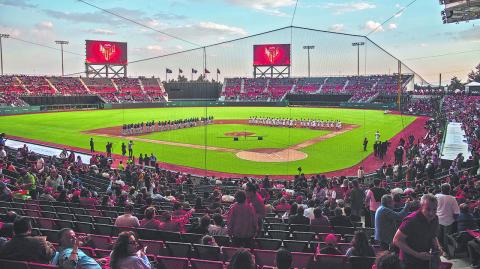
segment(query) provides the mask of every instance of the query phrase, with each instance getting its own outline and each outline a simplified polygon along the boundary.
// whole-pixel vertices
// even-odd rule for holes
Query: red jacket
[[[246,202],[242,204],[235,203],[231,206],[227,216],[228,223],[227,227],[228,233],[231,237],[242,238],[253,238],[257,231],[257,224],[258,226],[257,217],[255,211],[252,205]]]

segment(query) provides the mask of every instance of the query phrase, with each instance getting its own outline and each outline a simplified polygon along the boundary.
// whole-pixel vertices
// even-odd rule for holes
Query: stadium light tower
[[[359,56],[360,58],[359,54],[360,46],[362,46],[366,44],[363,42],[355,42],[351,44],[353,45],[351,46],[357,47],[357,76],[359,76],[360,63]]]
[[[312,45],[308,45],[310,46],[302,46],[304,47],[302,48],[307,50],[308,60],[308,77],[310,77],[310,50],[312,50],[316,47]]]
[[[63,45],[66,45],[70,43],[67,41],[58,40],[54,42],[57,44],[60,44],[61,48],[61,56],[62,72],[62,78],[64,75],[64,62],[63,49]]]
[[[4,74],[3,69],[3,53],[2,42],[2,38],[8,38],[11,36],[8,34],[0,34],[0,61],[1,71],[1,75],[3,75]]]

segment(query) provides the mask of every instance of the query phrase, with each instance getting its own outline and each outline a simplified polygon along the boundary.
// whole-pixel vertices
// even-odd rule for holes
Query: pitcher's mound
[[[301,160],[306,158],[309,156],[305,153],[297,150],[291,149],[254,149],[250,151],[241,151],[236,154],[237,157],[241,159],[258,162],[289,162]]]
[[[238,137],[247,136],[251,136],[255,135],[255,133],[249,132],[229,132],[224,134],[225,136]]]

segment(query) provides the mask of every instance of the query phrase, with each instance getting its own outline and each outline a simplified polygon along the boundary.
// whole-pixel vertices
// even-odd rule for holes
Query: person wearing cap
[[[324,239],[326,245],[322,248],[320,248],[320,243],[318,246],[318,251],[320,254],[337,255],[343,255],[342,251],[338,248],[338,242],[337,237],[333,234],[329,234],[325,237],[325,241]]]

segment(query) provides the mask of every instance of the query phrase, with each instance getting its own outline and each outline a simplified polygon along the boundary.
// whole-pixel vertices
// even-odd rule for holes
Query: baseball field
[[[390,139],[414,121],[416,117],[386,114],[382,111],[328,108],[276,107],[191,107],[187,108],[169,108],[81,111],[17,115],[0,117],[0,129],[8,135],[80,148],[89,149],[89,138],[94,137],[96,151],[105,151],[105,145],[108,141],[113,143],[113,153],[121,155],[121,142],[134,141],[134,155],[138,158],[139,154],[155,154],[160,162],[215,171],[242,174],[271,175],[290,175],[298,173],[297,168],[302,166],[303,172],[310,174],[334,171],[350,167],[358,163],[372,153],[376,130],[380,132],[382,140]],[[122,136],[120,129],[123,124],[144,122],[182,119],[206,116],[213,116],[215,121],[210,125],[131,136]],[[304,119],[339,120],[343,123],[342,129],[314,130],[303,128],[286,128],[248,125],[248,118],[253,116],[279,118]],[[368,138],[369,144],[365,153],[362,144],[364,137]],[[234,141],[233,137],[238,137],[238,141]],[[260,135],[264,140],[259,140]]]

